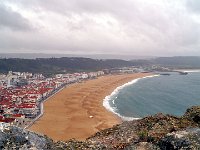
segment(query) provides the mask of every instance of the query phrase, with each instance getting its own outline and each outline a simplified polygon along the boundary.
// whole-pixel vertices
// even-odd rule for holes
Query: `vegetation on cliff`
[[[0,145],[1,149],[12,149],[10,148],[19,149],[44,149],[63,150],[90,149],[88,150],[105,149],[124,149],[131,150],[131,149],[164,150],[172,149],[176,150],[180,149],[184,150],[195,149],[200,149],[200,106],[195,106],[188,109],[185,114],[181,117],[177,117],[169,115],[157,114],[153,116],[149,116],[144,118],[140,120],[136,120],[127,122],[123,122],[122,124],[116,125],[111,128],[103,130],[86,139],[85,141],[78,141],[74,139],[65,142],[59,141],[55,143],[49,138],[45,136],[39,135],[32,132],[28,131],[15,127],[7,127],[2,129],[0,133]]]

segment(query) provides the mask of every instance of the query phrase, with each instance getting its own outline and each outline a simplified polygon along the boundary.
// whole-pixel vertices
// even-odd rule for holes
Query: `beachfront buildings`
[[[26,72],[20,73],[22,72],[14,72],[10,71],[7,75],[4,74],[0,75],[0,122],[4,122],[16,125],[22,127],[27,127],[40,117],[43,113],[42,106],[43,101],[61,89],[65,87],[69,84],[77,82],[81,82],[82,80],[93,79],[97,77],[102,75],[112,73],[110,74],[115,74],[132,73],[141,71],[140,68],[128,67],[121,68],[107,69],[102,71],[88,72],[83,72],[67,74],[57,74],[50,78],[46,78],[41,74],[35,74]]]
[[[95,78],[104,74],[104,71],[91,72],[87,73],[83,72],[81,73],[65,74],[58,74],[51,78],[46,78],[41,74],[24,73],[18,72],[14,72],[10,71],[7,75],[0,75],[0,122],[4,122],[17,125],[21,127],[26,127],[30,124],[42,114],[41,106],[43,101],[53,94],[67,85],[72,83],[81,81],[86,79]]]

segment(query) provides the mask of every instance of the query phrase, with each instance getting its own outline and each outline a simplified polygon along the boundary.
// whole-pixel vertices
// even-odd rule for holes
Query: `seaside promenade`
[[[34,119],[32,120],[26,125],[25,126],[24,128],[26,129],[32,126],[37,120],[43,116],[44,112],[44,102],[51,98],[53,96],[58,93],[62,90],[68,86],[66,85],[70,85],[66,83],[63,84],[63,85],[55,90],[50,94],[44,98],[42,99],[41,100],[38,105],[39,109],[38,108],[39,111]]]
[[[92,80],[84,81],[81,83],[75,83],[62,90],[54,95],[44,102],[44,113],[29,129],[36,132],[48,135],[55,140],[65,140],[73,138],[84,140],[84,139],[100,130],[111,127],[121,121],[119,118],[112,113],[106,110],[103,106],[103,99],[112,92],[115,88],[128,82],[134,79],[139,78],[150,75],[149,73],[137,73],[133,74],[113,75],[103,76]]]

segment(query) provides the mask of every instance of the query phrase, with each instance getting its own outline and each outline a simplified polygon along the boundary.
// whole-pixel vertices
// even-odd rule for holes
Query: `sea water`
[[[149,76],[144,78],[136,79],[119,87],[108,96],[104,100],[103,105],[110,111],[111,111],[119,116],[124,120],[131,120],[140,118],[158,113],[170,114],[172,115],[179,116],[183,115],[186,109],[194,105],[200,105],[200,72],[190,72],[186,75],[179,75],[179,73],[170,73],[170,75],[161,75]]]

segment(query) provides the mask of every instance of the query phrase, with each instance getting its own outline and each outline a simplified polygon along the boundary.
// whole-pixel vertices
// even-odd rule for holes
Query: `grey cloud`
[[[137,1],[130,0],[126,0],[126,3],[122,0],[74,0],[67,1],[65,0],[50,0],[52,1],[46,0],[28,0],[30,1],[24,0],[8,0],[11,2],[16,4],[17,5],[21,6],[25,6],[37,12],[40,11],[51,11],[57,13],[63,14],[64,15],[68,15],[76,13],[76,14],[89,13],[93,14],[104,13],[109,13],[113,15],[124,16],[125,18],[124,13],[126,16],[133,11],[135,11],[138,9],[135,5]]]
[[[194,12],[195,13],[200,13],[200,1],[198,0],[187,0],[186,4],[188,9]]]
[[[106,53],[125,54],[123,53],[142,55],[170,55],[195,54],[200,55],[200,54],[197,50],[200,46],[200,31],[199,22],[192,17],[197,8],[199,6],[198,1],[190,0],[187,3],[186,0],[169,0],[165,1],[153,0],[98,0],[46,0],[8,0],[8,3],[13,4],[21,9],[25,9],[32,13],[33,18],[28,18],[31,23],[35,23],[36,26],[41,27],[37,33],[28,33],[24,34],[18,33],[8,33],[5,31],[0,34],[5,35],[3,41],[4,39],[5,44],[0,44],[0,52],[3,48],[11,51],[15,48],[19,50],[39,52],[51,52],[55,51],[62,53]],[[24,29],[22,20],[20,28]],[[27,20],[23,22],[27,25]],[[13,21],[13,23],[20,21]],[[11,41],[6,43],[6,41]]]
[[[13,30],[31,30],[31,27],[28,20],[21,16],[19,13],[15,12],[11,9],[0,3],[0,28],[9,28]]]

